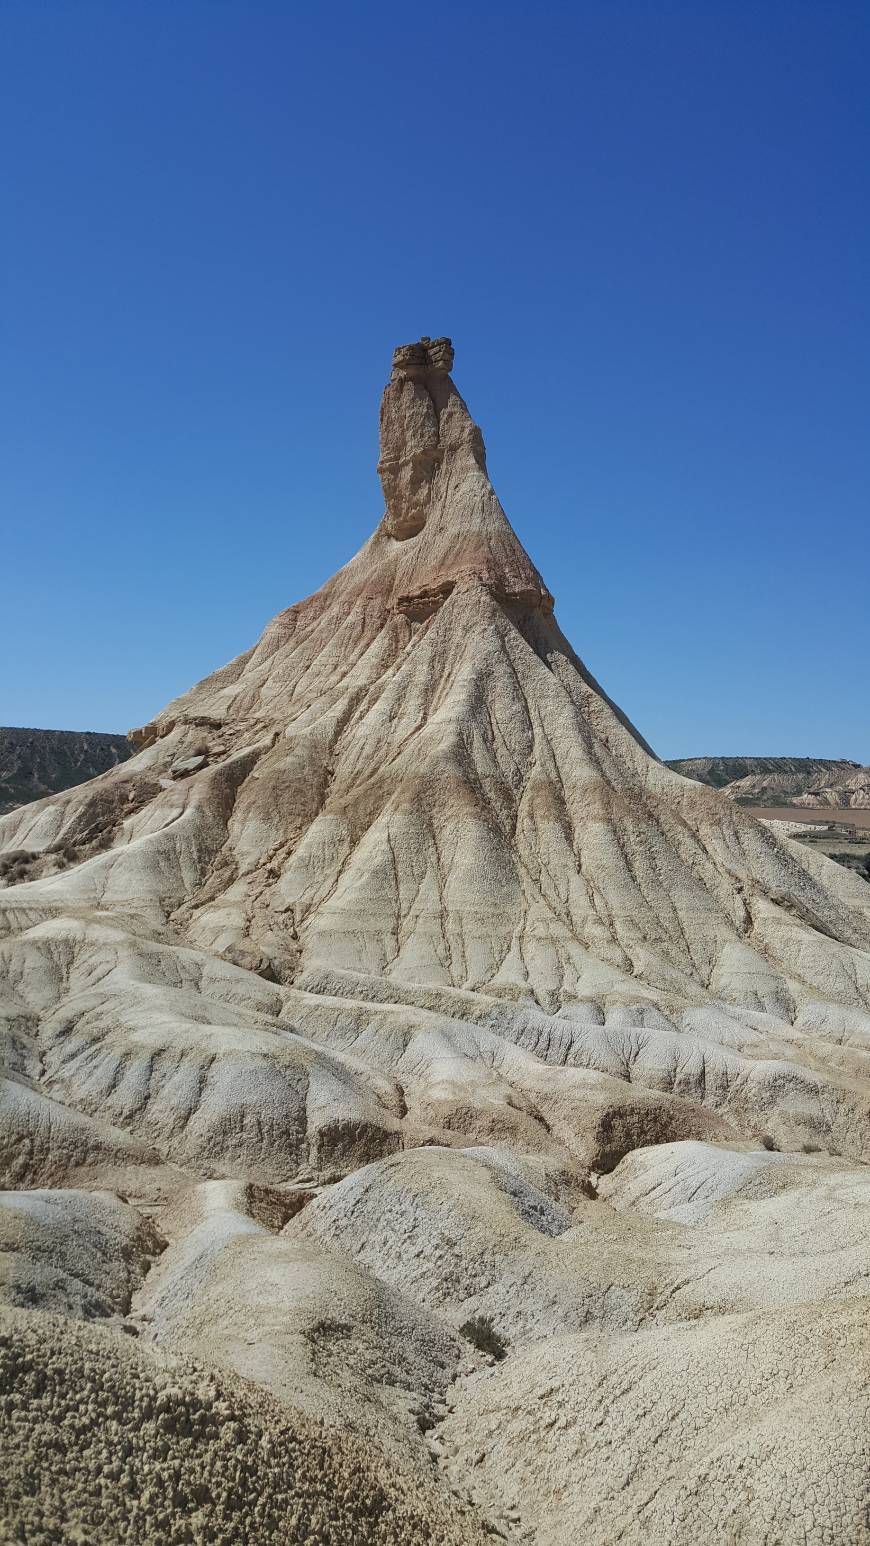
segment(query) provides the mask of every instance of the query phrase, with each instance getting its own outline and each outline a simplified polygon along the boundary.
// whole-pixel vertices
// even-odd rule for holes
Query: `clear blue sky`
[[[870,216],[868,210],[870,7],[844,0],[543,3],[266,4],[264,0],[1,0],[0,131],[3,212],[2,569],[0,723],[117,730],[145,721],[175,694],[253,642],[270,615],[318,587],[368,537],[383,509],[375,473],[378,403],[394,345],[425,333],[454,336],[457,383],[485,432],[492,478],[510,518],[556,594],[559,619],[580,654],[664,757],[715,752],[846,755],[870,762],[870,436]]]

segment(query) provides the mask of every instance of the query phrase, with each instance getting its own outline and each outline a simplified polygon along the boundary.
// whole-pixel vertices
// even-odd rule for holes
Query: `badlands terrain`
[[[4,1071],[0,1136],[1,1539],[21,1543],[476,1543],[847,1546],[870,1542],[870,887],[862,878],[760,823],[736,802],[664,766],[584,667],[559,629],[550,592],[506,519],[487,476],[483,438],[452,382],[449,339],[398,348],[381,410],[380,472],[387,511],[359,553],[315,595],[279,614],[256,644],[133,733],[136,754],[92,782],[22,807],[0,820],[0,853],[17,855],[0,891]]]
[[[676,771],[720,790],[731,798],[746,804],[758,806],[791,806],[809,809],[861,810],[870,808],[870,768],[849,760],[777,757],[700,757],[670,761],[667,765]]]

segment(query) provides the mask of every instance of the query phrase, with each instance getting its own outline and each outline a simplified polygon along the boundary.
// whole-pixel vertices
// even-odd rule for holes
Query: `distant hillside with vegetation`
[[[133,750],[124,734],[3,727],[0,731],[0,814],[5,814],[19,806],[85,782],[128,758]]]
[[[666,764],[679,773],[719,790],[739,803],[774,807],[793,804],[803,808],[870,807],[870,769],[852,760],[776,757],[739,757],[715,756],[672,760]]]

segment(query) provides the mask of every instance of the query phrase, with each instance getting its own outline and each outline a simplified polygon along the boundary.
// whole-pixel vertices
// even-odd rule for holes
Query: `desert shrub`
[[[75,850],[66,843],[59,843],[48,847],[45,851],[45,856],[54,860],[54,871],[65,870],[75,859]]]
[[[499,1360],[506,1356],[509,1347],[496,1330],[490,1317],[486,1316],[475,1316],[466,1321],[459,1329],[461,1334],[479,1351]]]
[[[0,858],[0,879],[12,885],[28,879],[30,867],[37,855],[25,850],[12,850]]]
[[[318,1342],[326,1341],[345,1340],[352,1336],[353,1328],[350,1323],[326,1317],[318,1320],[306,1329],[305,1334],[308,1340]]]
[[[802,1152],[805,1154],[816,1154],[822,1152],[821,1148],[819,1145],[812,1143],[804,1143],[802,1146]]]
[[[779,1146],[771,1136],[767,1134],[762,1134],[759,1138],[761,1145],[765,1150],[773,1152],[779,1152]]]
[[[870,880],[870,854],[861,855],[847,852],[835,852],[827,856],[839,864],[854,871],[865,880]]]
[[[31,862],[34,856],[29,850],[12,850],[0,857],[0,876],[23,873]]]

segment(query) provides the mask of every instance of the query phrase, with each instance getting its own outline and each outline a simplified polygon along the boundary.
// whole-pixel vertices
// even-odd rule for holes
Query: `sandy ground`
[[[756,806],[746,805],[741,807],[760,819],[806,823],[812,825],[829,824],[833,822],[854,826],[860,830],[870,831],[870,809],[854,808],[805,808],[790,806]]]

